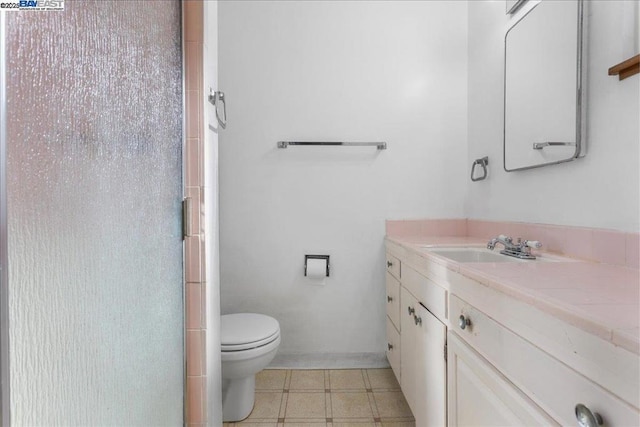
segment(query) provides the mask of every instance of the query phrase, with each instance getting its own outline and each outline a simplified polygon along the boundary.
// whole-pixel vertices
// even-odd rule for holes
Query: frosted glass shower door
[[[6,14],[6,63],[7,125],[6,140],[10,379],[10,402],[12,425],[175,426],[183,424],[183,287],[180,203],[182,196],[182,81],[181,18],[180,1],[66,1],[64,12],[17,11]]]

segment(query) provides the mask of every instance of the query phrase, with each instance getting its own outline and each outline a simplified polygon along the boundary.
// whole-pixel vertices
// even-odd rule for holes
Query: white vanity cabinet
[[[640,356],[589,333],[510,295],[477,282],[461,274],[392,242],[387,242],[387,250],[401,269],[401,277],[387,276],[400,294],[400,305],[396,307],[400,320],[396,326],[387,318],[389,342],[400,339],[399,371],[402,390],[415,416],[417,427],[434,426],[501,425],[577,425],[575,410],[577,404],[582,404],[602,418],[603,426],[640,426],[639,396]],[[390,363],[398,376],[398,355],[388,351]]]

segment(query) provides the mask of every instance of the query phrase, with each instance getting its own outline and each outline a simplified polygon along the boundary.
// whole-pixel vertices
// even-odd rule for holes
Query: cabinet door
[[[454,332],[448,333],[448,426],[473,426],[558,425],[481,356],[461,341]]]
[[[402,287],[401,292],[401,341],[402,345],[401,358],[401,384],[402,390],[416,420],[416,426],[420,427],[431,426],[443,426],[446,422],[446,364],[443,352],[446,339],[446,326],[442,323],[422,305],[418,301],[412,294]]]
[[[416,346],[415,331],[416,329],[414,317],[415,311],[420,305],[413,295],[408,292],[404,287],[401,287],[401,305],[400,312],[401,334],[401,361],[400,365],[401,371],[401,387],[404,395],[413,413],[415,412],[416,367]]]
[[[424,307],[419,304],[416,308],[417,323],[414,327],[416,332],[415,339],[415,356],[416,369],[415,402],[414,416],[418,427],[429,426],[446,426],[446,363],[444,355],[444,348],[446,340],[446,326]]]

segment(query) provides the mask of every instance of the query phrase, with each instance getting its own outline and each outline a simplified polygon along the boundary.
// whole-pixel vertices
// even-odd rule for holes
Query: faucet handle
[[[542,244],[538,241],[533,241],[525,240],[524,242],[525,246],[532,248],[538,248],[542,247]]]

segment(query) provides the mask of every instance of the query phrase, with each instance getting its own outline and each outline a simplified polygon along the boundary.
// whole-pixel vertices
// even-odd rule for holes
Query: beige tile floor
[[[304,427],[348,427],[385,427],[389,426],[408,427],[415,427],[414,419],[391,369],[347,369],[343,370],[264,370],[256,376],[256,399],[254,409],[248,418],[238,423],[225,423],[224,427],[238,425],[244,426],[287,427],[299,426]]]

